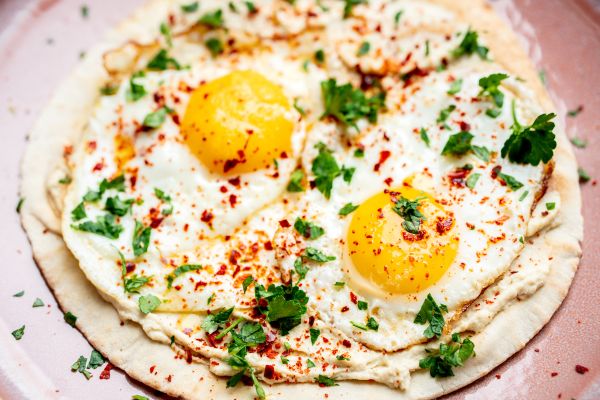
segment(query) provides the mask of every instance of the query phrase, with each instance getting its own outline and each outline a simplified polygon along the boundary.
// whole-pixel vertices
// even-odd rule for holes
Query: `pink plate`
[[[89,14],[85,18],[81,11],[84,0],[0,0],[0,83],[0,119],[2,123],[2,145],[0,149],[0,171],[2,186],[0,193],[0,212],[4,217],[0,226],[2,273],[0,287],[0,399],[44,398],[128,399],[135,393],[160,399],[160,394],[130,379],[121,371],[113,370],[110,380],[99,380],[99,368],[88,382],[81,374],[70,372],[71,364],[82,354],[89,357],[90,346],[79,332],[64,323],[62,314],[31,257],[30,248],[15,211],[18,198],[19,162],[25,146],[28,131],[59,82],[67,76],[84,51],[102,38],[104,32],[141,4],[144,0],[89,0]],[[600,275],[597,271],[600,260],[596,240],[600,240],[600,229],[592,222],[600,219],[599,191],[593,178],[600,173],[600,125],[594,111],[600,109],[600,0],[500,0],[492,2],[520,35],[530,54],[543,71],[561,117],[565,119],[569,136],[588,140],[587,150],[576,150],[581,165],[592,175],[592,181],[583,185],[585,227],[584,256],[568,297],[551,321],[525,348],[488,375],[445,399],[599,399],[600,393]],[[24,338],[16,342],[10,333],[25,323],[26,327]],[[580,106],[584,109],[577,117],[567,117],[567,112]],[[45,307],[32,308],[32,304],[37,297],[44,301]],[[577,364],[590,370],[583,374],[576,372]],[[23,289],[25,293],[21,298],[12,296]]]

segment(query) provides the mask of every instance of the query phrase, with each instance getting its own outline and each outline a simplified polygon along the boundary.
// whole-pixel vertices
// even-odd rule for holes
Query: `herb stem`
[[[222,331],[216,337],[217,340],[222,338],[234,328],[241,322],[245,319],[243,317],[239,317],[230,325]]]
[[[511,106],[511,111],[513,119],[514,125],[517,129],[521,129],[522,127],[517,118],[516,113],[516,100],[514,99],[512,99]]]

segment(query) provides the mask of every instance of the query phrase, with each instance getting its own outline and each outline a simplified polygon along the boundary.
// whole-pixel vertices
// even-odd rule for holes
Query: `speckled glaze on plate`
[[[1,125],[0,168],[0,214],[3,222],[0,226],[1,279],[0,284],[0,399],[44,398],[129,399],[134,394],[142,394],[152,398],[161,398],[160,394],[130,379],[120,371],[113,369],[110,380],[99,380],[99,370],[95,370],[91,381],[69,370],[80,354],[89,355],[91,348],[79,332],[67,325],[32,258],[27,238],[21,229],[16,212],[19,162],[26,143],[27,132],[56,87],[77,62],[81,54],[101,38],[104,32],[141,4],[143,0],[86,0],[90,15],[83,17],[81,8],[85,0],[0,0],[0,117]],[[527,346],[485,377],[459,391],[443,398],[447,400],[496,399],[572,399],[585,400],[600,399],[600,274],[596,271],[600,261],[600,251],[596,244],[600,237],[600,229],[594,225],[600,217],[600,191],[593,179],[600,174],[600,125],[595,112],[600,105],[600,0],[497,0],[492,3],[519,34],[530,55],[544,75],[560,116],[564,119],[569,136],[587,140],[588,148],[575,150],[580,164],[594,178],[582,187],[584,204],[585,234],[583,259],[566,300],[550,322]],[[9,333],[25,323],[26,327],[24,338],[17,342]],[[584,110],[576,117],[567,117],[567,111],[581,106]],[[45,302],[45,307],[31,308],[37,296]],[[590,370],[582,375],[575,370],[578,364]],[[26,292],[21,298],[12,296],[21,290]]]

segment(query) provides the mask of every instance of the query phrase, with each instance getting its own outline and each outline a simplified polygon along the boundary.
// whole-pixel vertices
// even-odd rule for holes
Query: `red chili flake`
[[[223,338],[217,339],[217,337],[219,334],[218,330],[214,332],[205,336],[207,336],[207,340],[212,347],[215,347],[223,341]]]
[[[92,171],[94,172],[98,171],[100,171],[104,168],[104,164],[103,162],[99,162],[95,164]]]
[[[72,145],[68,145],[63,147],[63,156],[66,156],[64,157],[71,155],[73,151],[73,147]]]
[[[357,298],[356,294],[355,294],[352,292],[350,292],[350,299],[352,303],[357,304]]]
[[[274,250],[273,249],[273,246],[271,242],[269,241],[268,241],[264,243],[264,246],[265,250],[270,251]]]
[[[126,265],[126,269],[127,273],[131,273],[131,272],[135,271],[136,266],[135,263],[129,262],[127,262]]]
[[[235,194],[231,194],[229,197],[229,202],[231,207],[234,208],[237,202],[237,196]]]
[[[500,379],[501,377],[501,375],[499,374],[497,374],[495,375],[496,379]]]
[[[348,306],[344,306],[343,308],[342,306],[341,312],[345,312],[349,311],[349,307]]]
[[[382,164],[391,156],[391,152],[386,150],[380,152],[379,160],[378,160],[377,164],[375,164],[374,169],[375,173],[379,171]]]
[[[291,226],[289,222],[285,219],[279,221],[279,225],[283,228],[287,228]]]
[[[265,368],[264,373],[264,377],[268,379],[273,379],[274,373],[274,365],[266,365]]]
[[[89,152],[93,152],[97,147],[97,142],[95,141],[89,141],[87,144],[87,148]]]
[[[347,348],[351,348],[351,343],[348,339],[344,339],[342,342],[342,345]]]
[[[211,228],[212,226],[212,221],[214,217],[214,216],[210,211],[206,210],[205,209],[202,213],[201,217],[201,221],[207,223]]]
[[[137,181],[137,174],[135,174],[130,177],[130,184],[132,188],[132,189],[136,189],[135,188]]]
[[[222,264],[219,269],[216,273],[215,275],[224,275],[226,271],[227,267],[225,264]]]
[[[496,179],[499,173],[501,172],[502,168],[501,166],[495,166],[492,170],[490,175],[492,179]]]
[[[311,328],[314,324],[315,318],[314,316],[310,316],[309,319],[309,326],[311,326]]]
[[[113,367],[113,365],[109,363],[108,363],[100,374],[99,379],[106,380],[110,379],[110,372]]]
[[[149,370],[151,372],[149,373],[153,373],[156,367],[154,364],[153,366],[151,366]]]
[[[558,372],[552,372],[551,375],[551,377],[556,377],[558,374]]]
[[[159,218],[152,218],[151,225],[150,223],[151,228],[155,229],[158,228],[164,219],[165,218],[161,217]]]
[[[228,183],[238,188],[240,187],[240,178],[239,176],[228,180]]]
[[[170,383],[172,380],[172,375],[168,375],[165,379]]]
[[[437,232],[441,235],[450,230],[452,226],[453,222],[453,218],[449,217],[450,218],[446,218],[438,217],[437,220],[436,224],[436,228]]]
[[[411,242],[413,242],[421,240],[426,237],[426,232],[422,230],[420,230],[417,234],[413,234],[409,232],[403,231],[402,234],[404,240]]]
[[[229,159],[231,160],[226,160],[224,164],[224,172],[226,173],[228,172],[240,163],[240,160],[236,159]]]
[[[192,355],[191,349],[186,349],[186,362],[189,364],[191,364],[193,360]]]
[[[180,118],[178,114],[174,113],[172,115],[171,113],[171,118],[173,122],[177,125],[180,125]]]
[[[393,183],[393,178],[389,177],[385,179],[384,182],[387,186],[391,186],[392,181]]]
[[[229,262],[234,265],[237,265],[238,261],[238,260],[241,256],[241,253],[234,249],[230,252],[229,258]]]
[[[589,371],[589,368],[586,367],[578,364],[578,365],[575,366],[575,371],[578,373],[583,375]]]
[[[471,169],[463,168],[457,168],[457,169],[448,173],[448,177],[450,181],[451,184],[458,187],[464,187],[465,185],[465,180],[468,174],[470,173]]]
[[[195,286],[194,290],[197,291],[200,287],[204,287],[207,286],[207,283],[203,281],[198,281],[195,285]]]
[[[468,123],[464,121],[460,121],[459,123],[461,131],[466,131],[466,132],[470,131],[471,127]]]
[[[223,185],[223,186],[220,187],[220,192],[223,193],[227,193],[228,189],[227,187]]]

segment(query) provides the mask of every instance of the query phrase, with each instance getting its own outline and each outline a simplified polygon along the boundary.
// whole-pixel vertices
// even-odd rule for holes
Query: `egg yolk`
[[[254,71],[245,70],[233,72],[198,87],[192,94],[181,125],[181,132],[188,147],[211,172],[224,174],[231,173],[244,173],[263,169],[274,164],[274,159],[287,157],[291,152],[291,140],[294,124],[290,117],[290,104],[281,87],[270,81],[262,75]]]
[[[449,212],[429,195],[419,190],[409,187],[404,187],[377,194],[365,201],[353,214],[347,236],[347,246],[353,266],[360,276],[376,287],[393,294],[406,294],[419,292],[436,283],[452,264],[457,252],[459,240],[454,228],[455,224],[453,214]],[[418,210],[423,216],[417,233],[410,233],[403,225],[405,219],[392,208],[401,197],[413,201],[418,199]]]

